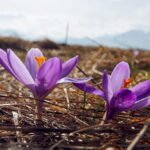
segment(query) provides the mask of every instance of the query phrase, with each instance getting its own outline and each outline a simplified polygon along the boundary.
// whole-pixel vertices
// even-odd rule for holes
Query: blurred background
[[[92,0],[4,0],[0,0],[0,36],[21,38],[27,40],[35,40],[50,39],[56,42],[62,43],[67,42],[68,44],[89,45],[104,45],[112,47],[131,48],[150,49],[150,18],[149,20],[150,12],[150,1],[146,0]]]

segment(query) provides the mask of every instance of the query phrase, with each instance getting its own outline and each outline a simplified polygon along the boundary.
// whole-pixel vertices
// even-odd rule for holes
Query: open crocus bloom
[[[70,82],[71,83],[82,83],[86,82],[90,80],[90,78],[79,79],[75,79],[67,77],[66,77],[72,70],[76,65],[78,61],[78,56],[74,57],[69,60],[65,62],[62,62],[58,57],[54,57],[47,60],[45,60],[45,58],[42,53],[39,49],[32,48],[26,55],[25,64],[18,58],[12,50],[8,49],[7,52],[6,52],[1,49],[0,50],[0,64],[13,76],[19,81],[31,90],[35,98],[41,101],[42,100],[54,89],[57,84]],[[39,105],[41,106],[38,106],[40,110],[38,111],[41,111],[42,104]]]
[[[93,94],[98,95],[105,99],[106,103],[106,120],[112,119],[116,114],[122,111],[139,109],[140,108],[146,107],[150,105],[150,80],[145,81],[140,83],[133,87],[129,89],[127,88],[129,83],[131,82],[130,75],[130,69],[128,63],[122,61],[118,64],[116,66],[113,71],[111,75],[108,75],[106,71],[104,72],[102,80],[102,85],[103,89],[102,91],[98,89],[85,83],[80,84],[76,83],[75,84],[78,88],[89,93]]]

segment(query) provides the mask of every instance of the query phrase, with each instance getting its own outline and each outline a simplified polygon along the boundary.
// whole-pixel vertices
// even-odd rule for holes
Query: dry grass
[[[136,136],[138,132],[142,129],[143,125],[149,122],[150,110],[149,108],[131,112],[122,112],[113,120],[108,122],[104,125],[100,125],[104,111],[104,102],[97,96],[86,94],[69,84],[60,85],[44,100],[43,121],[40,126],[36,126],[35,121],[35,101],[30,92],[1,68],[0,75],[0,144],[3,149],[7,149],[11,147],[11,149],[43,149],[41,148],[50,149],[106,149],[110,147],[114,149],[126,149],[128,146]],[[133,56],[133,51],[122,50],[118,49],[103,47],[92,47],[70,46],[64,46],[58,45],[59,49],[49,49],[44,51],[45,56],[48,58],[54,56],[58,56],[65,60],[76,55],[80,55],[80,59],[79,66],[83,72],[76,68],[71,75],[74,77],[84,77],[83,71],[89,76],[93,76],[96,82],[97,83],[101,83],[101,77],[103,69],[107,69],[111,72],[116,63],[122,60],[128,61],[133,71],[132,75],[133,81],[134,79],[133,85],[139,82],[150,78],[150,51],[141,51],[137,57]],[[144,135],[135,146],[135,149],[149,149],[150,145],[150,129],[148,129]],[[19,47],[16,52],[22,59],[24,59],[26,51],[20,51]],[[30,46],[38,46],[38,44],[30,43]]]

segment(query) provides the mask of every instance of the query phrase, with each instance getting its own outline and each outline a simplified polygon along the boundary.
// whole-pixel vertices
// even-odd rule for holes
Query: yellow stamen
[[[41,65],[45,62],[46,58],[42,56],[38,57],[35,57],[36,62],[37,62],[39,67],[41,67]]]
[[[132,79],[130,78],[125,80],[124,79],[124,84],[122,88],[127,88],[128,86],[132,81]]]

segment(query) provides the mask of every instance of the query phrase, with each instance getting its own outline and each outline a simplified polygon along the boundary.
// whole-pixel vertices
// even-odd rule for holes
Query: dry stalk
[[[148,123],[146,123],[137,135],[131,143],[127,148],[127,150],[131,150],[135,147],[138,142],[143,136],[149,127],[150,123],[149,121]]]
[[[13,122],[16,128],[17,127],[19,126],[19,114],[17,112],[13,111],[12,112],[13,118]],[[20,131],[16,131],[16,135],[18,143],[21,143],[21,132]]]
[[[66,99],[67,108],[69,111],[70,106],[70,102],[68,93],[67,88],[64,88],[64,91]]]

